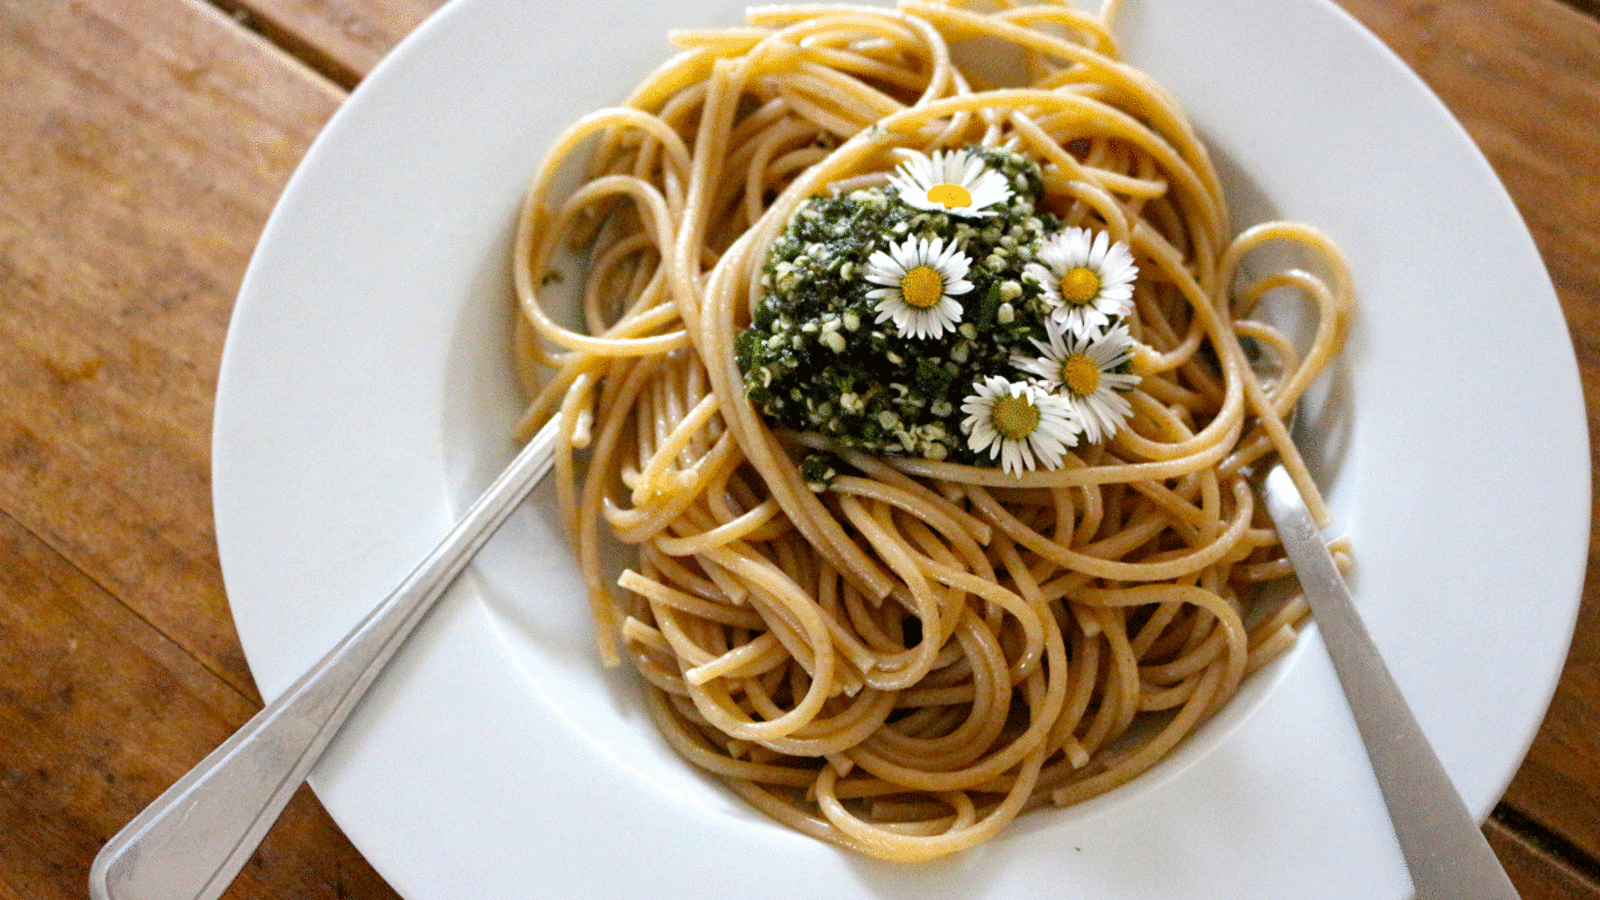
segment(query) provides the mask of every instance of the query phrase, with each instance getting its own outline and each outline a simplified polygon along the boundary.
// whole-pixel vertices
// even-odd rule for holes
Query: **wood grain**
[[[343,95],[303,66],[205,3],[153,0],[60,3],[8,0],[0,6],[0,306],[0,640],[0,897],[82,898],[91,857],[109,836],[259,707],[227,610],[215,550],[209,498],[209,442],[215,375],[234,294],[260,229],[287,176]],[[229,897],[393,897],[310,795],[303,791]]]
[[[0,757],[6,764],[0,783],[0,881],[17,896],[45,900],[82,897],[90,863],[103,842],[253,713],[259,704],[225,684],[178,643],[163,634],[10,518],[0,515],[0,598]],[[349,844],[309,792],[303,788],[228,897],[383,898],[394,896]]]
[[[1592,900],[1600,896],[1600,887],[1594,880],[1594,870],[1584,862],[1576,865],[1570,860],[1541,846],[1528,835],[1491,822],[1486,831],[1491,846],[1505,867],[1522,900]]]
[[[209,498],[209,440],[216,372],[234,295],[265,216],[305,148],[342,98],[337,92],[203,3],[152,0],[38,4],[23,0],[0,7],[0,52],[3,56],[0,163],[0,280],[0,372],[5,400],[0,415],[0,484],[8,513],[164,632],[179,636],[195,656],[239,690],[251,690],[218,577]]]
[[[352,89],[393,47],[443,4],[443,0],[384,0],[380,2],[350,2],[346,0],[216,0],[218,6],[231,12],[240,23],[261,33],[346,90]]]

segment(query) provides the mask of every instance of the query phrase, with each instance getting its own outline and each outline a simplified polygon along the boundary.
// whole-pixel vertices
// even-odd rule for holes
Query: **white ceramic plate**
[[[1078,808],[1030,814],[985,848],[928,866],[896,867],[855,858],[771,824],[670,754],[641,712],[629,677],[598,668],[586,611],[545,491],[523,509],[397,658],[313,776],[320,798],[374,865],[410,900],[498,900],[508,896],[714,898],[1091,897],[1400,898],[1409,885],[1347,712],[1314,634],[1172,759],[1132,785]],[[1373,38],[1324,0],[1128,0],[1122,29],[1128,54],[1172,88],[1210,140],[1246,222],[1271,210],[1323,227],[1348,250],[1364,307],[1338,380],[1342,454],[1325,468],[1337,517],[1359,549],[1358,603],[1470,808],[1485,815],[1520,762],[1546,707],[1570,640],[1584,565],[1589,491],[1584,417],[1573,356],[1554,293],[1528,235],[1493,173],[1443,107]],[[364,82],[312,148],[267,227],[242,289],[224,356],[215,428],[214,495],[221,556],[237,628],[263,695],[277,695],[412,566],[514,450],[506,436],[516,410],[506,358],[508,232],[524,181],[553,134],[582,113],[614,102],[669,53],[668,27],[738,22],[737,2],[458,0],[420,28]]]

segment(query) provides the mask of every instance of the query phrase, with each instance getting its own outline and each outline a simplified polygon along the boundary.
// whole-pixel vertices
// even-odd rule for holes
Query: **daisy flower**
[[[955,328],[962,315],[962,306],[954,297],[969,292],[973,286],[966,278],[971,268],[971,260],[953,244],[946,248],[942,237],[930,239],[911,236],[898,246],[890,242],[888,249],[873,252],[867,262],[866,281],[883,286],[868,291],[867,298],[877,301],[877,322],[893,321],[901,337],[932,338]]]
[[[916,208],[971,218],[990,217],[996,212],[990,208],[1009,201],[1012,192],[1005,176],[988,166],[983,158],[970,150],[937,151],[931,156],[912,150],[889,180],[903,202]]]
[[[1135,343],[1126,325],[1120,323],[1104,332],[1083,336],[1070,332],[1053,319],[1046,323],[1047,341],[1032,340],[1042,355],[1035,357],[1014,357],[1013,362],[1020,370],[1038,376],[1042,388],[1061,398],[1074,413],[1088,441],[1097,442],[1109,439],[1132,413],[1131,403],[1122,395],[1139,383],[1139,376],[1114,371],[1131,359],[1135,349]]]
[[[1083,336],[1108,326],[1112,316],[1126,316],[1132,313],[1132,283],[1137,274],[1137,267],[1127,246],[1120,242],[1111,242],[1109,233],[1073,227],[1048,238],[1024,272],[1038,280],[1047,303],[1053,306],[1052,316],[1074,333]]]
[[[1076,446],[1078,426],[1074,413],[1060,398],[1029,382],[1013,381],[995,374],[977,382],[960,409],[967,415],[962,424],[971,450],[980,454],[987,451],[991,459],[999,458],[1005,471],[1015,474],[1034,469],[1036,461],[1051,469],[1058,467],[1067,448]]]

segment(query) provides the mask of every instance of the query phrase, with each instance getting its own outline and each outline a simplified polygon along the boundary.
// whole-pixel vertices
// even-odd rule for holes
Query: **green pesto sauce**
[[[982,148],[979,153],[1008,179],[1013,195],[988,218],[962,218],[907,206],[890,187],[864,189],[837,196],[816,196],[800,206],[770,249],[761,278],[761,297],[751,326],[737,337],[736,353],[748,396],[777,427],[820,433],[844,446],[879,455],[901,455],[989,466],[997,462],[969,451],[961,426],[961,404],[981,377],[1009,372],[1013,350],[1034,353],[1029,337],[1043,338],[1046,313],[1038,285],[1022,274],[1043,240],[1061,226],[1056,216],[1036,209],[1043,192],[1038,165],[1030,158],[1001,148]],[[876,302],[865,295],[876,286],[864,280],[870,255],[912,235],[956,242],[972,260],[972,290],[956,298],[964,306],[958,329],[934,339],[899,337],[892,321],[876,323]],[[832,461],[818,461],[804,471],[815,490],[832,480]]]

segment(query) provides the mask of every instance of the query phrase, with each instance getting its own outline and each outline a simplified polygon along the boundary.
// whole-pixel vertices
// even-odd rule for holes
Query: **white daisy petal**
[[[1052,308],[1052,318],[1070,332],[1085,337],[1110,327],[1113,317],[1125,317],[1133,312],[1132,292],[1137,266],[1126,244],[1112,241],[1108,232],[1072,227],[1053,235],[1041,245],[1035,260],[1024,269],[1040,286],[1045,300]]]
[[[1018,369],[1038,377],[1040,386],[1060,398],[1075,414],[1082,426],[1086,440],[1092,442],[1108,441],[1132,414],[1131,404],[1123,394],[1133,389],[1140,381],[1137,375],[1115,371],[1132,357],[1135,345],[1127,326],[1120,323],[1105,331],[1083,336],[1067,331],[1061,323],[1051,320],[1046,323],[1047,341],[1033,340],[1040,353],[1038,357],[1013,357],[1013,363]]]
[[[997,207],[1010,199],[1012,192],[1007,180],[1000,172],[989,167],[983,158],[971,150],[935,151],[931,157],[918,151],[906,150],[907,158],[888,179],[902,201],[915,208],[941,212],[968,218],[982,218],[994,215]]]
[[[999,460],[1004,471],[1015,475],[1034,469],[1039,463],[1048,469],[1059,468],[1068,449],[1077,444],[1079,427],[1074,412],[1058,397],[1029,382],[1009,380],[1002,376],[988,376],[973,385],[973,391],[962,404],[962,412],[967,414],[961,425],[968,438],[969,449]]]
[[[942,238],[920,238],[913,236],[898,245],[891,243],[886,250],[876,251],[869,256],[864,280],[882,286],[867,291],[866,298],[876,301],[877,323],[892,321],[901,337],[932,338],[956,329],[964,309],[955,298],[972,290],[973,284],[965,278],[971,269],[971,260],[955,245],[945,246]]]

